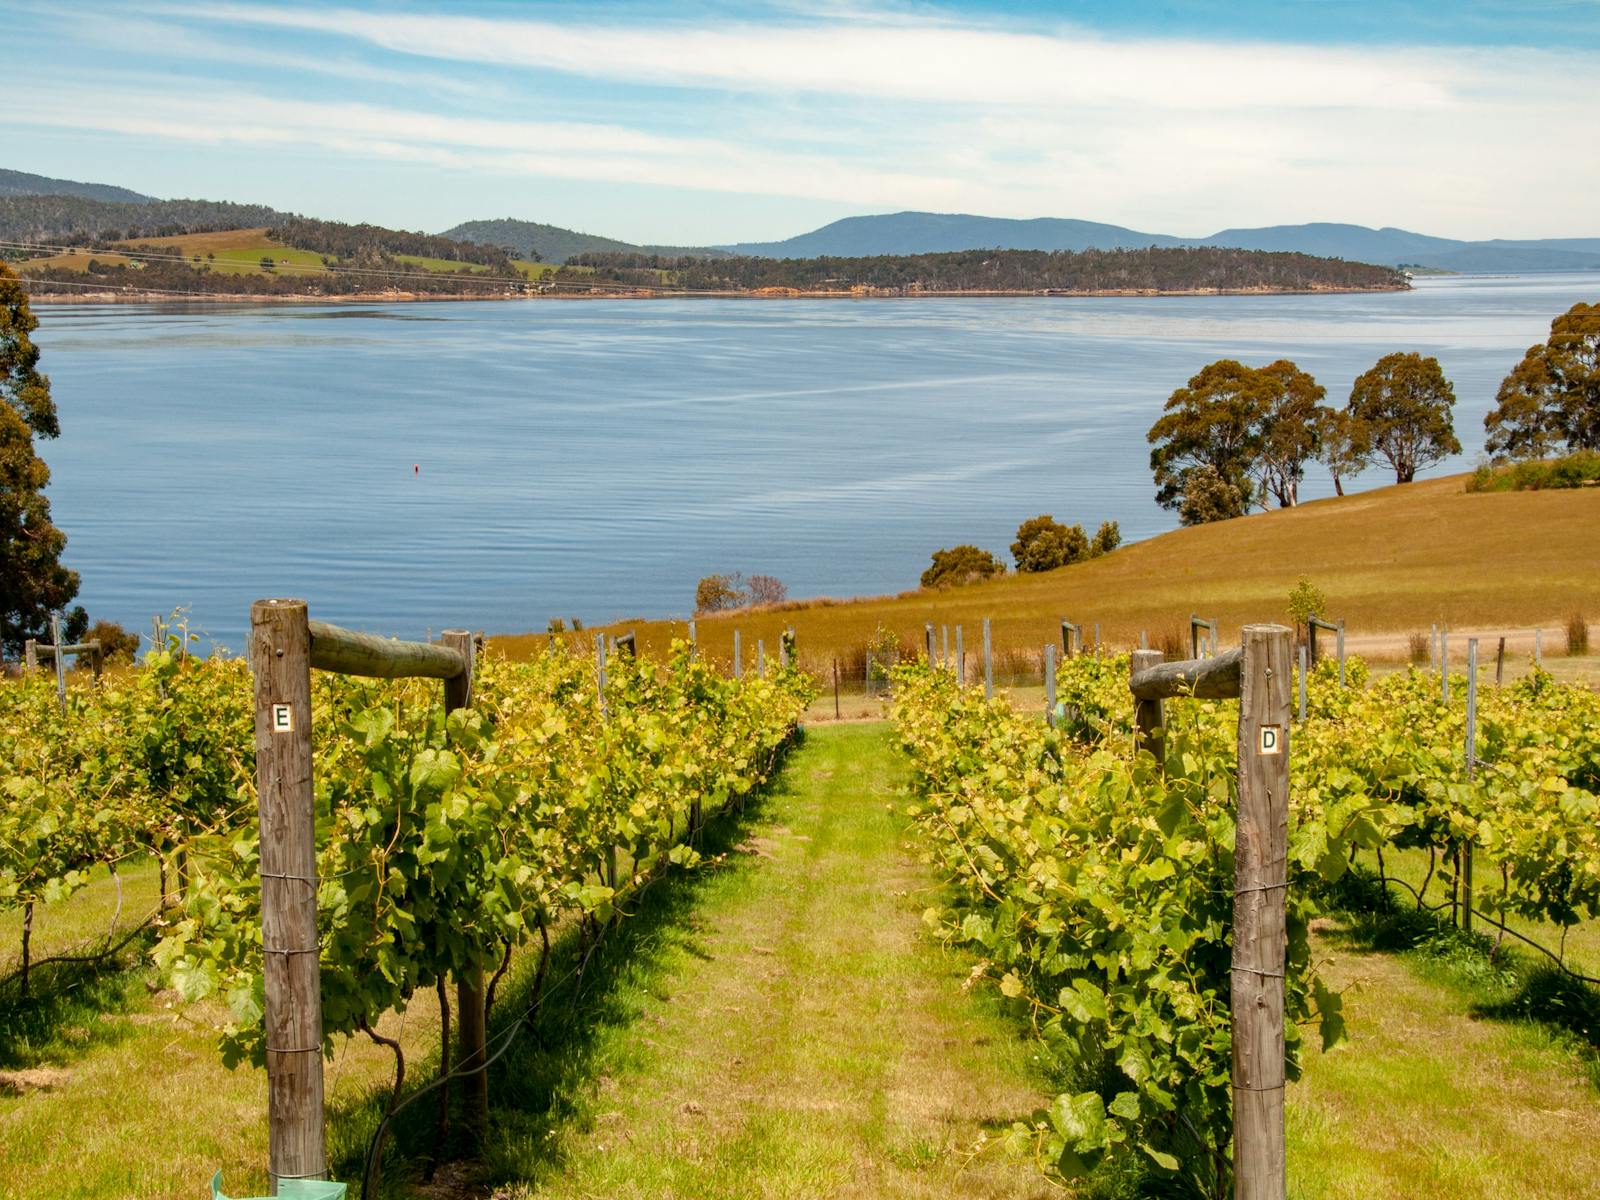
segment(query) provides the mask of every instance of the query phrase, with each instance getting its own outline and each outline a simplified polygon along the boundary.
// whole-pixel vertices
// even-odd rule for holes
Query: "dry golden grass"
[[[1563,650],[1558,631],[1573,612],[1600,613],[1600,493],[1589,490],[1467,494],[1463,476],[1451,476],[1178,531],[1124,547],[1104,558],[1042,574],[1018,575],[966,587],[852,601],[809,601],[762,611],[704,617],[698,623],[700,644],[713,657],[730,658],[733,629],[742,629],[747,662],[762,638],[773,653],[781,629],[796,628],[803,664],[822,673],[835,655],[852,662],[880,624],[896,633],[909,648],[920,647],[924,622],[964,626],[967,654],[980,650],[981,620],[990,617],[996,648],[1036,648],[1057,637],[1061,618],[1100,627],[1107,644],[1127,646],[1148,630],[1152,646],[1186,630],[1190,612],[1220,619],[1224,645],[1246,621],[1287,620],[1286,596],[1302,574],[1327,594],[1329,618],[1346,620],[1355,650],[1362,636],[1385,635],[1404,651],[1405,634],[1437,622],[1456,629],[1543,625],[1547,655]],[[636,630],[645,652],[661,653],[671,638],[685,636],[685,622],[622,623],[605,631]],[[496,637],[494,645],[516,658],[533,653],[544,641],[542,635]]]

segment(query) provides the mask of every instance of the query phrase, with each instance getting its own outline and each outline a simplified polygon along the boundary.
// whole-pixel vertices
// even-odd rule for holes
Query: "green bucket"
[[[347,1184],[323,1180],[286,1179],[278,1181],[278,1200],[344,1200]],[[220,1168],[211,1179],[211,1200],[233,1200],[222,1191],[222,1173]],[[238,1200],[270,1200],[270,1198],[238,1198]]]

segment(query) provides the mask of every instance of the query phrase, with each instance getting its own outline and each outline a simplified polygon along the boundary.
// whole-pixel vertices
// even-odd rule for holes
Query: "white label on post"
[[[1282,731],[1281,725],[1263,725],[1260,730],[1260,754],[1264,756],[1274,756],[1279,755],[1283,752]]]
[[[277,703],[272,706],[271,719],[271,728],[273,733],[278,734],[293,732],[294,727],[292,705],[285,703]]]

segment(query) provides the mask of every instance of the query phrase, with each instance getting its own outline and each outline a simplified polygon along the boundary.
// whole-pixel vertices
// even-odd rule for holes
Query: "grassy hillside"
[[[634,252],[674,256],[687,255],[726,257],[729,253],[722,249],[663,246],[641,246],[611,238],[576,231],[546,224],[509,218],[467,221],[443,232],[441,236],[457,240],[504,247],[521,256],[538,255],[545,263],[560,264],[580,253],[605,252]]]
[[[1147,629],[1156,644],[1169,632],[1186,632],[1190,612],[1220,619],[1225,643],[1247,621],[1286,620],[1285,598],[1299,576],[1306,575],[1329,597],[1329,618],[1344,618],[1353,636],[1408,633],[1439,622],[1453,626],[1562,625],[1575,610],[1600,617],[1600,492],[1592,490],[1467,494],[1463,476],[1450,476],[1177,531],[1120,549],[1103,558],[1046,573],[1009,577],[959,588],[853,601],[811,601],[764,611],[704,617],[698,624],[701,645],[717,657],[730,655],[733,628],[742,629],[748,661],[759,638],[772,650],[783,627],[795,627],[804,659],[815,665],[857,654],[880,625],[919,645],[924,621],[966,626],[968,652],[977,649],[982,618],[990,617],[997,648],[1036,648],[1057,636],[1062,617],[1090,626],[1098,621],[1108,643],[1130,645]],[[642,649],[657,650],[686,629],[682,621],[617,625],[638,631]],[[528,636],[495,639],[509,654],[531,653],[544,639]]]

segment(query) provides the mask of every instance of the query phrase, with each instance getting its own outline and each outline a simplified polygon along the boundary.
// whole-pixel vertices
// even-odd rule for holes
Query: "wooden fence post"
[[[1441,685],[1441,702],[1447,706],[1449,702],[1449,669],[1448,646],[1448,628],[1440,631],[1440,663]]]
[[[264,985],[269,1123],[269,1173],[274,1194],[278,1180],[326,1178],[322,1037],[311,733],[310,636],[306,603],[296,600],[263,600],[252,605],[250,655],[254,684]]]
[[[1159,767],[1164,770],[1164,700],[1135,699],[1135,754],[1147,750],[1154,756]],[[1130,665],[1130,678],[1143,670],[1160,664],[1164,658],[1163,652],[1158,650],[1140,649],[1132,653]]]
[[[1056,691],[1055,646],[1053,642],[1044,645],[1045,700],[1047,725],[1053,728],[1056,702]]]
[[[985,700],[992,699],[993,693],[993,668],[990,618],[985,618],[983,622],[983,644],[985,687]]]
[[[487,1129],[489,1116],[489,1080],[486,1066],[486,998],[482,967],[479,963],[457,977],[458,1024],[460,1039],[459,1069],[464,1073],[480,1068],[466,1078],[466,1126],[474,1141],[480,1140]],[[467,667],[460,676],[444,681],[446,712],[453,712],[471,706],[475,655],[475,644],[471,632],[463,630],[445,630],[441,636],[442,645],[460,655]]]
[[[1284,1200],[1286,1193],[1284,1106],[1285,1054],[1283,1006],[1286,953],[1287,824],[1289,772],[1289,716],[1292,631],[1279,625],[1246,625],[1242,631],[1243,651],[1238,747],[1238,803],[1235,854],[1236,869],[1231,986],[1233,1063],[1235,1200]]]
[[[951,650],[949,625],[941,625],[941,665],[944,669],[948,669],[950,662],[950,654]]]
[[[1298,720],[1303,723],[1306,719],[1307,705],[1307,689],[1308,659],[1307,648],[1302,645],[1299,650],[1298,707]]]
[[[25,641],[24,648],[24,659],[25,667],[30,671],[36,669],[38,665],[37,646],[37,640],[30,638]]]
[[[1467,777],[1469,783],[1475,778],[1475,756],[1477,699],[1478,639],[1471,637],[1468,641],[1468,668],[1464,757]],[[1462,929],[1470,933],[1472,929],[1473,881],[1473,846],[1470,838],[1463,843],[1461,853]]]
[[[1314,613],[1307,623],[1306,652],[1310,665],[1315,666],[1317,659],[1318,625],[1318,619]]]
[[[839,661],[836,656],[833,660],[833,686],[835,705],[835,714],[836,720],[841,719],[840,694],[840,674]]]
[[[1433,623],[1430,627],[1430,640],[1429,644],[1430,664],[1430,669],[1437,669],[1439,661],[1438,649],[1439,631],[1437,623]]]
[[[1535,630],[1535,639],[1534,662],[1536,667],[1542,667],[1542,627]]]
[[[65,656],[61,651],[62,642],[59,613],[53,613],[51,617],[51,630],[53,646],[53,655],[57,686],[59,710],[64,714],[66,710]]]
[[[1506,638],[1502,635],[1498,641],[1496,660],[1495,683],[1496,688],[1503,686],[1503,680],[1506,642]]]
[[[765,648],[764,639],[758,639],[757,674],[757,679],[764,679],[766,662],[765,655]]]
[[[1102,643],[1101,636],[1101,626],[1099,622],[1094,623],[1094,650],[1097,657],[1101,650]]]
[[[965,686],[963,629],[962,625],[957,624],[955,628],[955,658],[954,665],[958,686]]]
[[[608,715],[608,709],[606,695],[607,674],[606,669],[606,639],[604,634],[595,634],[596,647],[597,691],[600,713],[603,719]]]
[[[925,645],[927,661],[931,669],[935,664],[935,630],[933,622],[926,622],[925,627]]]
[[[1345,621],[1340,619],[1336,633],[1336,650],[1338,659],[1339,685],[1342,690],[1346,685]]]
[[[735,679],[741,679],[743,674],[741,632],[737,628],[733,632],[733,675]]]
[[[1149,649],[1148,631],[1142,629],[1140,633],[1139,646],[1140,649]]]
[[[696,658],[698,645],[697,640],[697,629],[695,620],[691,619],[688,623],[688,638],[690,645],[690,661],[692,662]]]

